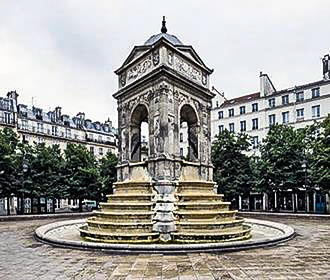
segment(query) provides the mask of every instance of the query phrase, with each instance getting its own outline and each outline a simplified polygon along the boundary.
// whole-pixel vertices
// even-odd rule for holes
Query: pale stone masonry
[[[174,242],[183,243],[221,242],[225,240],[242,240],[250,238],[250,228],[243,224],[244,220],[236,217],[236,211],[229,209],[230,202],[223,202],[223,196],[216,193],[216,186],[213,180],[213,168],[210,155],[211,149],[210,117],[211,99],[215,96],[209,89],[209,77],[213,71],[205,65],[192,46],[183,44],[177,37],[167,33],[164,19],[161,33],[151,36],[143,45],[135,46],[121,67],[114,72],[118,75],[119,90],[113,95],[118,103],[118,116],[119,162],[117,168],[117,181],[114,185],[114,194],[108,196],[108,201],[101,204],[101,211],[95,211],[95,215],[87,220],[87,226],[80,228],[81,236],[88,240],[118,243]],[[181,123],[186,123],[188,151],[187,157],[183,159],[180,148]],[[143,122],[147,122],[149,139],[147,157],[143,152],[141,127]]]
[[[85,119],[85,113],[79,113],[75,116],[71,117],[65,114],[62,114],[61,107],[56,107],[55,110],[46,112],[43,109],[35,107],[30,108],[26,105],[22,104],[18,104],[18,95],[15,90],[7,93],[7,97],[0,97],[0,129],[4,127],[10,127],[17,132],[21,140],[30,144],[37,143],[44,143],[48,145],[58,144],[63,151],[66,147],[67,143],[81,144],[86,146],[89,151],[95,154],[96,158],[100,158],[110,151],[117,155],[117,129],[113,127],[111,120],[102,123],[98,121],[93,122],[89,119]]]
[[[270,126],[274,124],[289,124],[296,128],[300,128],[311,124],[315,121],[322,121],[330,112],[330,82],[329,75],[330,71],[329,58],[329,54],[323,57],[323,79],[321,80],[280,90],[276,90],[268,75],[260,72],[260,87],[258,92],[240,96],[232,99],[228,99],[222,94],[218,94],[213,100],[211,113],[212,141],[218,133],[225,129],[236,132],[242,132],[246,133],[252,137],[252,145],[255,150],[258,145],[267,134]]]

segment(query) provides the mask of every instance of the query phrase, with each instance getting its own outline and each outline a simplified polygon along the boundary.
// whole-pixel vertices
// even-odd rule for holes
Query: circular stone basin
[[[245,223],[251,227],[251,231],[252,237],[247,240],[231,242],[211,243],[177,244],[119,244],[84,241],[80,236],[79,227],[86,225],[85,219],[64,221],[47,224],[36,229],[35,234],[36,238],[41,241],[59,247],[73,248],[80,249],[101,250],[116,253],[161,253],[166,254],[177,253],[200,252],[208,252],[231,251],[250,249],[269,246],[284,242],[294,237],[295,232],[292,227],[279,223],[256,219],[245,219]]]

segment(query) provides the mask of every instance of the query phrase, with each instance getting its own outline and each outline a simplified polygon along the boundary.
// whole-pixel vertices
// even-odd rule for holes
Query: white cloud
[[[111,95],[117,90],[117,80],[113,71],[119,67],[134,45],[143,44],[151,35],[159,32],[162,15],[167,15],[168,32],[177,35],[185,44],[191,44],[210,67],[216,69],[211,80],[216,88],[225,91],[228,98],[246,93],[258,91],[258,79],[259,71],[267,72],[271,76],[276,87],[282,88],[321,79],[321,62],[319,58],[330,51],[330,39],[328,35],[328,18],[330,1],[187,1],[75,1],[40,1],[0,1],[0,91],[3,96],[8,90],[17,89],[20,95],[20,102],[30,104],[32,96],[36,97],[37,105],[46,109],[59,105],[63,107],[63,112],[72,115],[84,110],[89,118],[102,121],[109,116],[115,121],[117,117],[116,104]]]

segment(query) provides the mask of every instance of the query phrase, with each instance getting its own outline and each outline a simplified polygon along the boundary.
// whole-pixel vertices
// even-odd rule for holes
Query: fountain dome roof
[[[165,17],[163,17],[161,32],[161,33],[153,35],[143,44],[147,46],[153,44],[162,38],[164,38],[174,45],[183,45],[183,44],[175,35],[169,34],[167,32]]]

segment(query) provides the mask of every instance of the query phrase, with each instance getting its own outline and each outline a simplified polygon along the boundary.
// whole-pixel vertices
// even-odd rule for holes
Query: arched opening
[[[187,104],[181,107],[180,114],[180,128],[179,132],[180,152],[181,157],[185,158],[189,161],[194,161],[198,160],[198,119],[195,111],[191,106]]]
[[[131,161],[138,162],[147,159],[148,155],[149,132],[148,125],[148,111],[146,105],[139,104],[134,110],[131,116],[130,131],[130,155]]]

